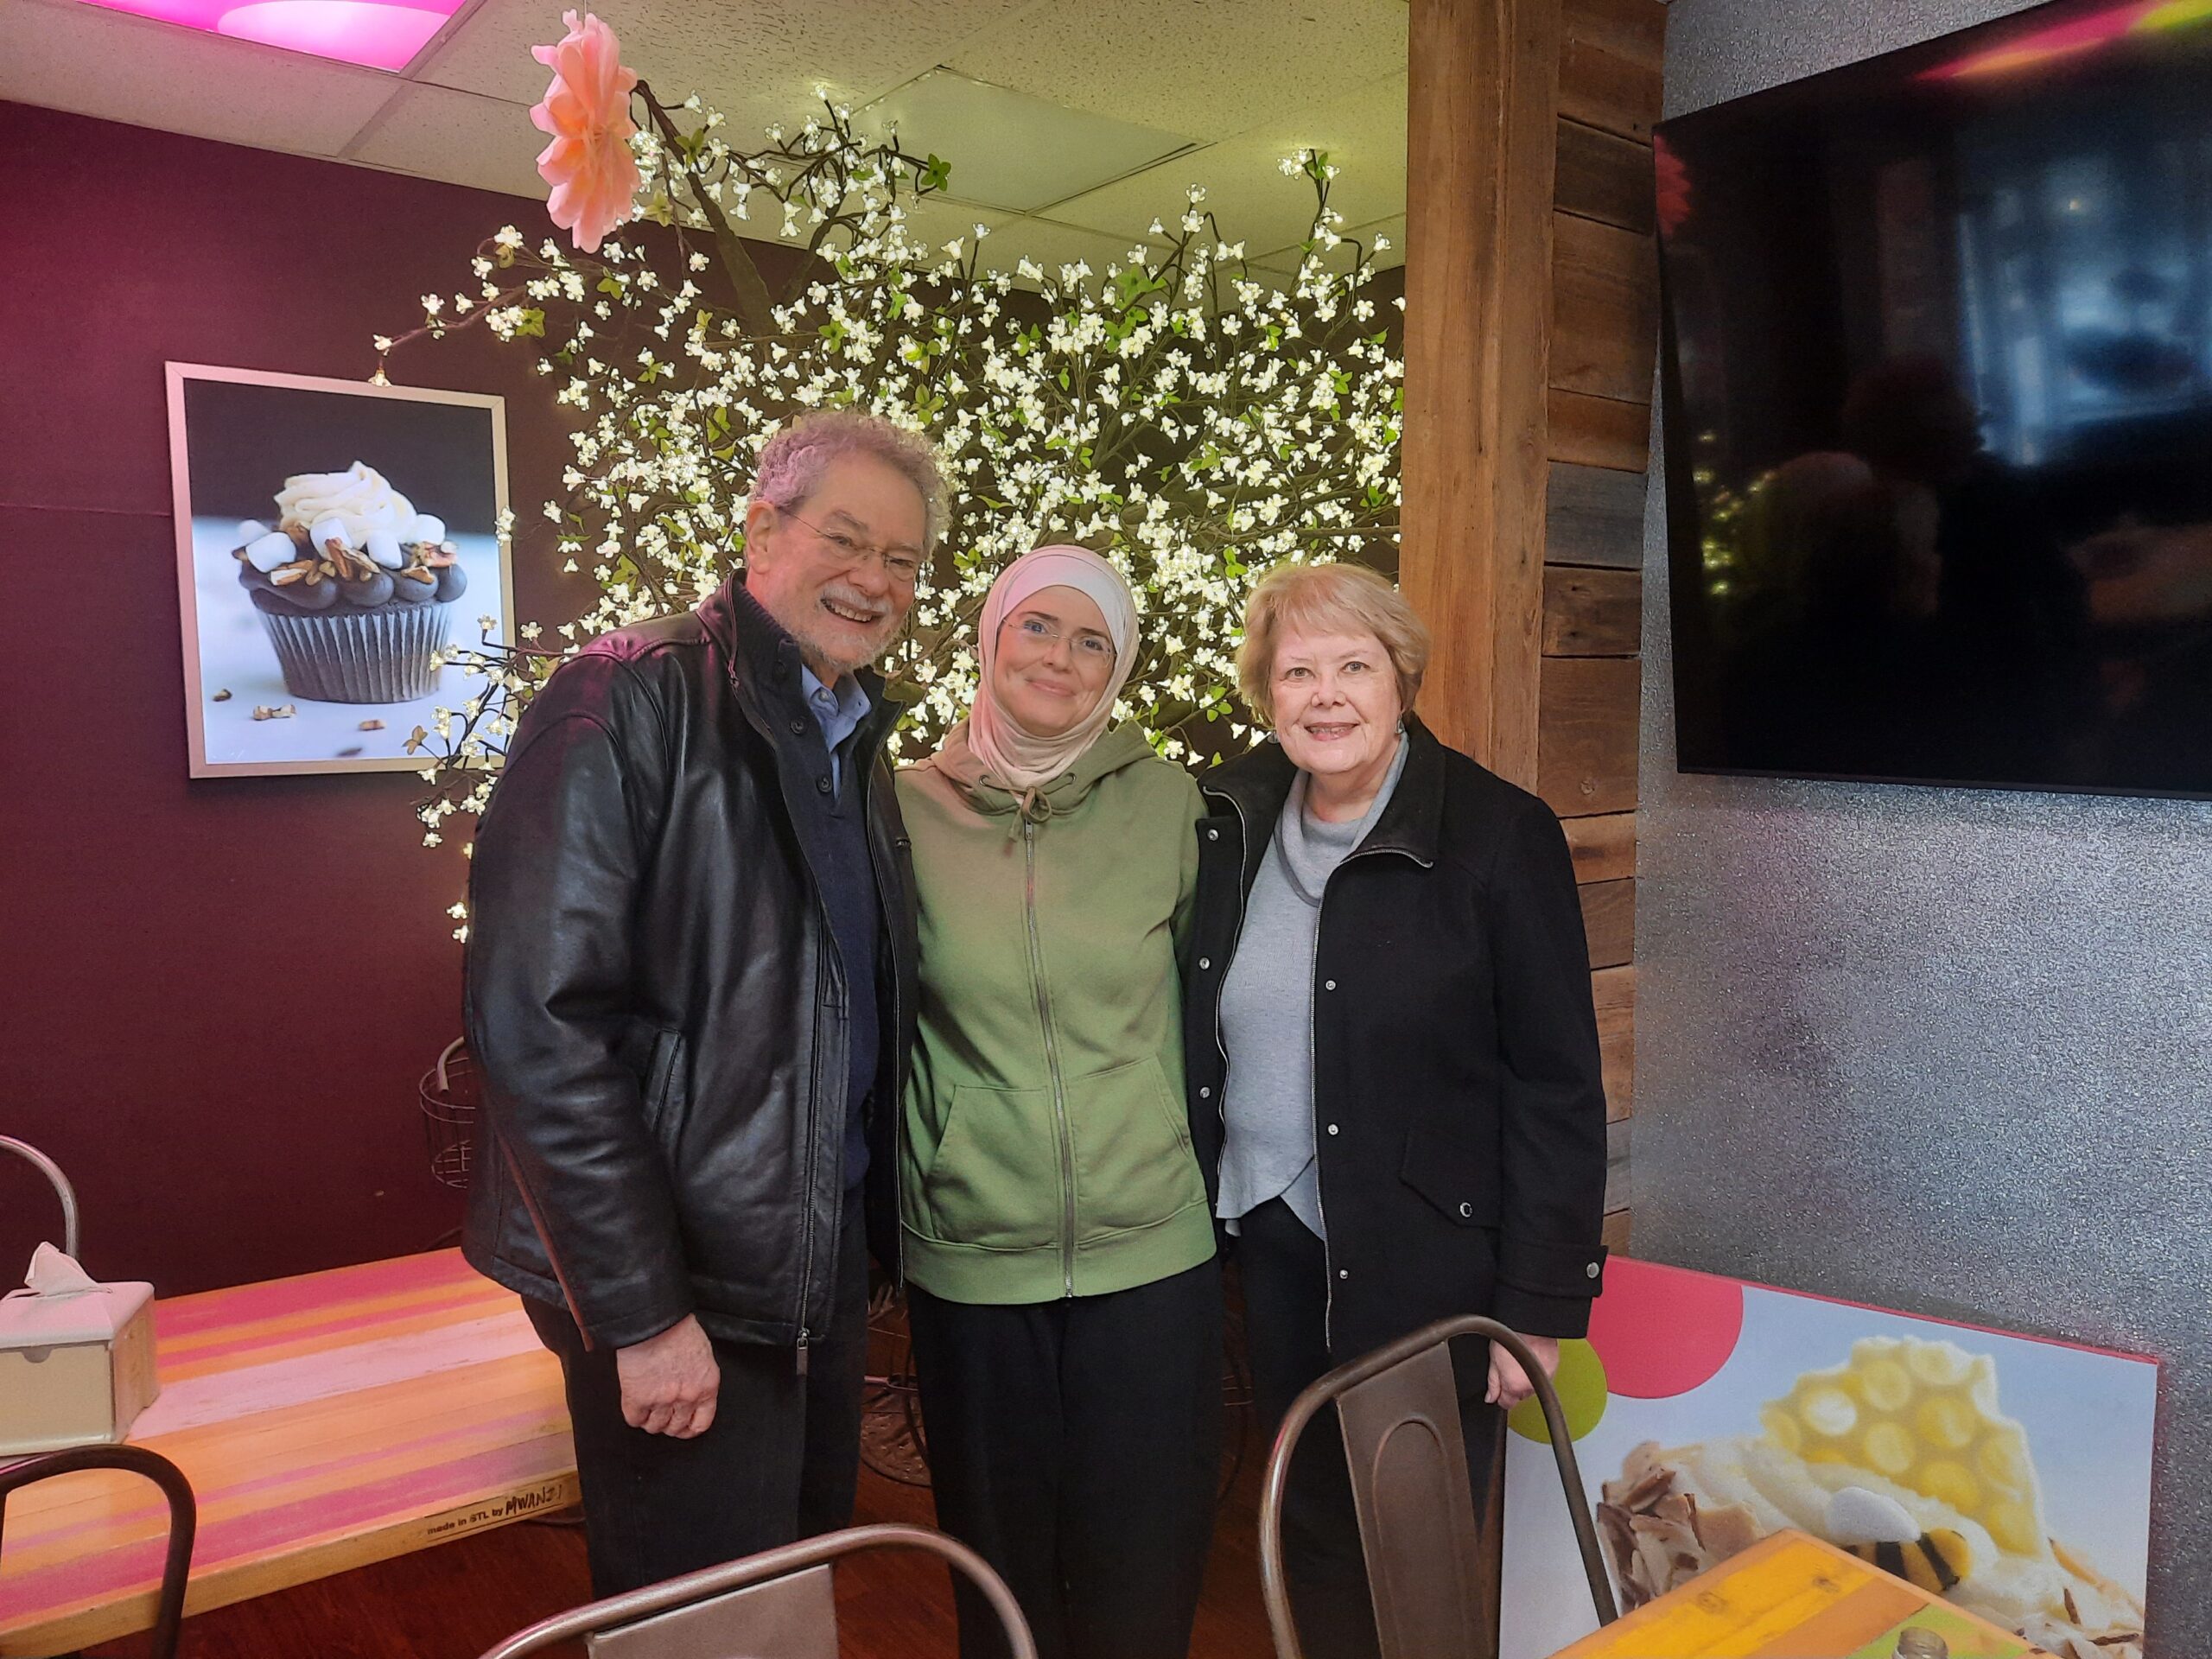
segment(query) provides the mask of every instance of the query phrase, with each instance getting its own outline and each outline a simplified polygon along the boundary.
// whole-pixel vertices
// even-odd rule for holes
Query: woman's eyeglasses
[[[1062,629],[1056,622],[1038,615],[1025,615],[1015,619],[1009,625],[1024,643],[1039,651],[1047,650],[1063,638]],[[1083,630],[1073,636],[1073,651],[1077,656],[1110,664],[1116,656],[1111,639],[1093,631]]]

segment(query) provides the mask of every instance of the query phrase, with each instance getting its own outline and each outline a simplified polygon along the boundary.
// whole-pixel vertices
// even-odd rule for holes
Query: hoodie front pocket
[[[1004,1249],[1054,1247],[1059,1242],[1062,1185],[1052,1096],[1048,1089],[997,1089],[964,1083],[955,1087],[943,1133],[923,1180],[924,1205],[933,1236],[944,1241]]]
[[[1079,1237],[1156,1224],[1204,1198],[1204,1184],[1187,1141],[1187,1122],[1157,1058],[1150,1058],[1069,1082],[1069,1122],[1074,1143]]]

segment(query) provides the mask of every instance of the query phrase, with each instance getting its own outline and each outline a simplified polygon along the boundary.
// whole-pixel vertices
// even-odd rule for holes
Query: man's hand
[[[1491,1344],[1487,1400],[1507,1411],[1533,1395],[1533,1385],[1517,1360],[1503,1346]],[[1558,1339],[1535,1336],[1524,1336],[1522,1340],[1535,1355],[1547,1377],[1555,1376],[1559,1363],[1560,1350]]]
[[[694,1316],[688,1315],[676,1325],[644,1342],[617,1350],[616,1357],[623,1414],[627,1424],[647,1433],[688,1440],[703,1433],[713,1422],[719,1385],[719,1369],[709,1341]]]

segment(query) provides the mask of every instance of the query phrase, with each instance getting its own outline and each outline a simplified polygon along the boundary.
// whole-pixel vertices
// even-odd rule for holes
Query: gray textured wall
[[[1646,555],[1634,1211],[1637,1254],[1807,1290],[2157,1355],[2165,1359],[2152,1541],[2152,1626],[2161,1659],[2212,1651],[2212,804],[1698,777],[1675,772],[1662,493],[1655,467]],[[1669,113],[1685,111],[2019,10],[2005,0],[1673,0],[1667,57]]]

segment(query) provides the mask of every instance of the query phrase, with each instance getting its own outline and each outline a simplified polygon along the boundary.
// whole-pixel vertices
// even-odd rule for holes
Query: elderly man
[[[474,847],[466,1027],[486,1082],[486,1122],[464,1245],[477,1268],[518,1292],[565,1373],[595,1592],[612,1593],[847,1524],[855,1495],[865,1344],[867,1237],[887,1262],[897,1240],[892,1147],[914,1015],[914,931],[906,843],[879,747],[898,713],[868,667],[901,627],[944,517],[944,484],[928,445],[885,422],[849,410],[802,417],[767,442],[746,518],[746,568],[696,610],[597,639],[554,674],[523,716]]]

